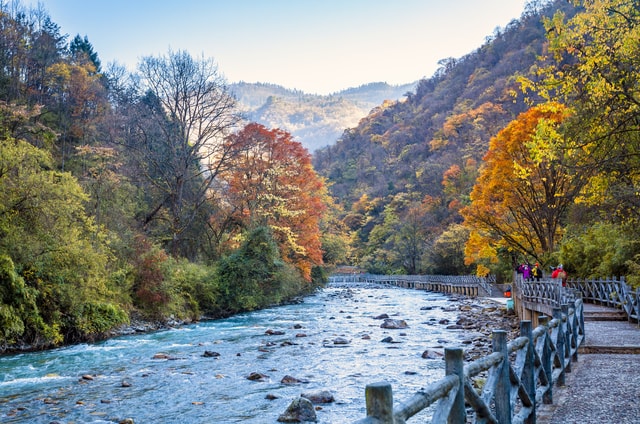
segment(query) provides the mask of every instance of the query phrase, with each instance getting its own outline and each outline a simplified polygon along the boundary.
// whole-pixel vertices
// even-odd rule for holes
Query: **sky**
[[[142,57],[167,55],[169,51],[187,50],[193,57],[211,59],[217,63],[219,72],[230,83],[241,81],[271,83],[313,94],[328,94],[373,82],[385,82],[395,85],[410,83],[432,75],[439,68],[438,61],[448,57],[458,58],[480,47],[496,28],[502,28],[522,14],[528,0],[40,0],[53,22],[59,25],[62,34],[86,36],[101,60],[103,69],[108,63],[115,62],[133,71]],[[39,0],[23,0],[24,5],[35,5]]]

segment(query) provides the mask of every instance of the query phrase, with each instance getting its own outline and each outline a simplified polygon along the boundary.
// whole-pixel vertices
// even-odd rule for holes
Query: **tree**
[[[13,286],[10,292],[20,291],[21,280],[28,289],[21,300],[14,299],[23,306],[27,316],[22,341],[41,347],[59,343],[63,340],[70,342],[97,335],[127,320],[124,311],[112,302],[114,293],[107,283],[111,257],[104,235],[85,212],[84,205],[88,198],[76,180],[67,172],[55,171],[50,154],[21,140],[5,138],[0,141],[0,255],[4,282]],[[14,269],[20,278],[12,276]],[[13,303],[13,309],[21,307]]]
[[[97,73],[101,73],[101,63],[96,52],[93,50],[93,46],[89,41],[87,35],[83,39],[78,33],[69,45],[69,50],[74,61],[80,64],[90,62]]]
[[[146,214],[143,224],[148,227],[154,222],[165,223],[167,234],[161,240],[173,255],[194,257],[198,245],[189,239],[201,230],[197,227],[199,217],[204,223],[202,212],[206,207],[212,186],[219,174],[227,168],[231,160],[238,152],[237,145],[224,140],[225,135],[240,121],[235,109],[236,102],[227,89],[223,78],[219,73],[213,60],[195,60],[186,51],[170,52],[165,56],[143,58],[139,68],[146,93],[140,99],[141,113],[132,116],[132,131],[127,135],[126,146],[137,162],[140,171],[153,191],[150,209]]]
[[[572,148],[584,152],[583,170],[591,175],[589,186],[584,191],[581,201],[598,207],[603,214],[603,219],[640,219],[640,205],[636,194],[640,186],[640,129],[638,117],[640,112],[640,93],[638,83],[640,78],[640,8],[636,0],[573,0],[574,4],[584,9],[568,20],[564,13],[558,13],[546,23],[549,42],[549,55],[547,63],[540,71],[541,78],[537,81],[524,80],[524,86],[543,98],[560,102],[569,105],[576,113],[566,122],[580,137],[574,137]]]
[[[56,117],[51,124],[59,129],[60,133],[58,142],[61,167],[64,171],[68,161],[73,155],[77,146],[85,144],[94,144],[99,133],[98,124],[103,117],[108,107],[106,93],[99,76],[92,63],[74,64],[58,62],[48,68],[46,82],[49,100],[47,108]]]
[[[461,210],[466,226],[471,229],[470,241],[466,245],[467,260],[479,259],[489,253],[494,255],[497,248],[505,247],[541,261],[555,251],[560,236],[563,218],[584,184],[584,176],[574,174],[572,165],[574,158],[564,147],[566,141],[561,131],[561,124],[569,114],[569,109],[557,103],[549,103],[532,108],[519,116],[491,140],[489,150],[484,159],[484,165],[471,194],[471,204]],[[492,248],[488,252],[485,245]]]
[[[266,225],[271,228],[285,261],[295,265],[306,280],[310,281],[312,267],[322,263],[319,223],[325,208],[322,201],[325,191],[322,181],[314,172],[308,151],[287,132],[279,129],[270,130],[260,124],[250,123],[237,133],[230,136],[228,140],[231,145],[243,146],[241,154],[235,156],[232,167],[221,176],[228,184],[228,192],[226,200],[238,221],[245,228],[250,229]]]

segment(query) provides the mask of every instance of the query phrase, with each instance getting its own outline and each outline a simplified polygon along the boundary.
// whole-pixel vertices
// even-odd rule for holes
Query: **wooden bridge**
[[[628,321],[635,321],[637,327],[640,307],[638,303],[640,291],[629,288],[623,280],[610,279],[600,280],[570,280],[564,288],[560,281],[550,280],[527,282],[515,279],[514,284],[515,302],[518,312],[529,316],[520,323],[520,337],[508,343],[506,331],[498,330],[493,331],[493,353],[468,364],[463,363],[463,352],[461,348],[445,348],[445,376],[417,392],[410,398],[395,407],[391,385],[384,382],[369,384],[365,389],[366,417],[355,424],[400,424],[429,407],[432,423],[464,423],[469,422],[507,424],[515,423],[534,424],[539,410],[554,403],[554,388],[565,385],[566,375],[572,371],[572,364],[578,360],[578,354],[585,339],[585,301],[599,304],[624,313]],[[413,278],[386,276],[352,277],[352,281],[394,285],[407,288],[428,290],[431,277]],[[577,397],[576,406],[569,403],[567,407],[571,413],[581,416],[585,403],[598,403],[598,400]],[[446,292],[456,293],[453,282],[447,282]],[[481,389],[474,388],[474,382],[479,379],[485,382]],[[640,343],[640,328],[631,334]],[[347,282],[347,279],[335,278],[333,282]],[[627,422],[610,416],[613,422]],[[590,420],[585,418],[582,422],[608,422]],[[477,293],[484,289],[477,287]]]

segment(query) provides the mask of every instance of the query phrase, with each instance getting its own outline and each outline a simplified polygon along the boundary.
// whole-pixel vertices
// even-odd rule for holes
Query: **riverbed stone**
[[[308,383],[309,381],[305,379],[299,379],[289,375],[286,375],[282,378],[281,383],[284,384],[293,384]]]
[[[246,377],[248,380],[255,381],[264,381],[268,380],[269,377],[267,375],[257,372],[252,372]]]
[[[317,422],[317,416],[312,403],[307,399],[303,397],[298,398],[293,400],[285,412],[278,417],[277,421],[280,422],[294,423],[303,422]]]
[[[300,397],[306,398],[314,404],[322,404],[331,403],[335,401],[335,399],[333,395],[330,391],[326,390],[321,390],[321,391],[302,393]]]
[[[443,354],[442,352],[437,351],[430,349],[426,350],[422,353],[422,358],[425,359],[442,359],[444,355]]]
[[[394,319],[386,318],[380,327],[382,328],[391,329],[401,329],[408,328],[408,324],[404,320],[398,319]]]

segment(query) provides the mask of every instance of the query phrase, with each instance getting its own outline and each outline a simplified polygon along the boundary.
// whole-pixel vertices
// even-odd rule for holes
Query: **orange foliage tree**
[[[466,226],[472,230],[465,251],[467,263],[478,262],[495,256],[497,249],[506,248],[543,262],[554,250],[561,235],[562,221],[569,207],[583,186],[584,177],[572,171],[576,153],[565,148],[565,139],[560,126],[569,113],[567,108],[557,103],[548,103],[530,109],[520,115],[492,139],[481,172],[471,193],[471,204],[461,210]]]
[[[322,181],[313,169],[309,152],[287,132],[279,129],[269,129],[257,123],[250,123],[241,130],[229,137],[229,142],[243,146],[242,153],[234,158],[232,166],[221,177],[229,184],[225,199],[236,220],[243,227],[249,229],[261,226],[269,226],[273,232],[284,260],[296,266],[306,280],[310,281],[312,267],[322,263],[322,255],[319,223],[325,208],[323,200],[326,190]]]

